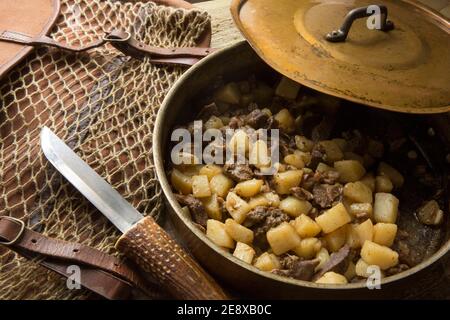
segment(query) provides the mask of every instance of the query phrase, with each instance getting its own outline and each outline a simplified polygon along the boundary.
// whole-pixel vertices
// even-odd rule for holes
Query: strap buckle
[[[8,216],[2,216],[0,219],[3,219],[12,221],[19,224],[21,228],[16,237],[12,240],[7,242],[8,241],[0,241],[0,244],[5,245],[7,246],[12,245],[19,240],[19,239],[22,235],[25,229],[25,224],[22,220]]]

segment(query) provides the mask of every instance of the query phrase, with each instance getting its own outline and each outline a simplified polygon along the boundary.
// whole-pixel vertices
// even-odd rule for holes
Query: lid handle
[[[344,42],[347,37],[353,22],[357,19],[368,17],[375,15],[375,20],[373,24],[369,25],[369,20],[367,24],[369,29],[376,29],[381,30],[386,32],[394,29],[394,23],[387,19],[388,14],[388,10],[386,6],[382,5],[369,5],[371,6],[356,8],[350,11],[346,16],[342,25],[338,30],[334,30],[326,35],[326,40],[332,42]]]

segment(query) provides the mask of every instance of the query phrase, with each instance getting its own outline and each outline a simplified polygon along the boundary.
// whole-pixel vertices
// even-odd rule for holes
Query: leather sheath
[[[96,48],[109,43],[126,55],[140,59],[147,57],[155,64],[172,64],[190,66],[194,64],[212,51],[209,47],[211,37],[211,28],[207,28],[198,41],[198,47],[180,48],[159,48],[146,45],[135,40],[131,35],[119,30],[112,30],[101,39],[82,47],[73,47],[62,43],[58,43],[48,36],[51,29],[55,23],[60,10],[59,0],[17,0],[13,1],[0,1],[0,78],[21,61],[37,46],[50,46],[74,52],[81,52]],[[159,4],[180,8],[191,9],[192,5],[182,0],[153,0]]]
[[[60,5],[59,0],[15,0],[13,1],[0,1],[0,30],[13,30],[17,32],[28,34],[35,36],[42,36],[48,34],[55,23],[60,10]],[[34,48],[20,44],[9,42],[0,41],[0,78],[30,53]]]
[[[80,271],[79,283],[84,287],[91,290],[108,299],[125,299],[130,298],[133,288],[137,288],[147,295],[154,295],[151,284],[145,279],[132,267],[122,260],[110,255],[104,253],[91,247],[80,244],[47,237],[39,233],[26,228],[24,223],[17,219],[6,216],[0,216],[0,244],[4,245],[25,257],[36,259],[37,263],[65,277],[70,277],[73,271],[69,267],[74,265],[78,267]]]

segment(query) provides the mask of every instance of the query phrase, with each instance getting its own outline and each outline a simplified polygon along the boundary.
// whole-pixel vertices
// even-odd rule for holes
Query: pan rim
[[[153,137],[153,158],[157,177],[167,201],[172,210],[192,234],[205,245],[218,254],[226,258],[239,267],[273,281],[278,281],[287,284],[293,285],[304,288],[308,288],[328,290],[340,290],[367,289],[366,282],[356,283],[351,283],[343,285],[327,285],[285,277],[262,271],[253,266],[241,261],[228,252],[224,252],[210,240],[193,224],[191,220],[184,216],[182,212],[182,208],[176,200],[165,171],[164,160],[165,153],[162,149],[163,143],[162,139],[165,126],[165,121],[170,111],[170,107],[173,100],[178,96],[177,92],[183,88],[185,84],[199,72],[202,72],[203,66],[220,56],[226,55],[230,52],[244,46],[251,48],[247,41],[243,40],[225,48],[218,50],[200,61],[184,73],[171,88],[163,101],[156,118]],[[389,276],[381,280],[381,286],[395,282],[408,277],[430,266],[450,251],[450,238],[435,253],[419,264],[412,268],[395,275]]]

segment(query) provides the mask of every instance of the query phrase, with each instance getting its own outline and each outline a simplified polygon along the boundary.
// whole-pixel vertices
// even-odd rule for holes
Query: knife
[[[196,299],[227,299],[228,297],[217,283],[156,223],[152,217],[145,217],[132,206],[98,174],[47,127],[43,127],[40,137],[42,149],[46,157],[55,168],[123,233],[116,243],[116,248],[132,260],[146,273],[175,298],[191,300]]]

